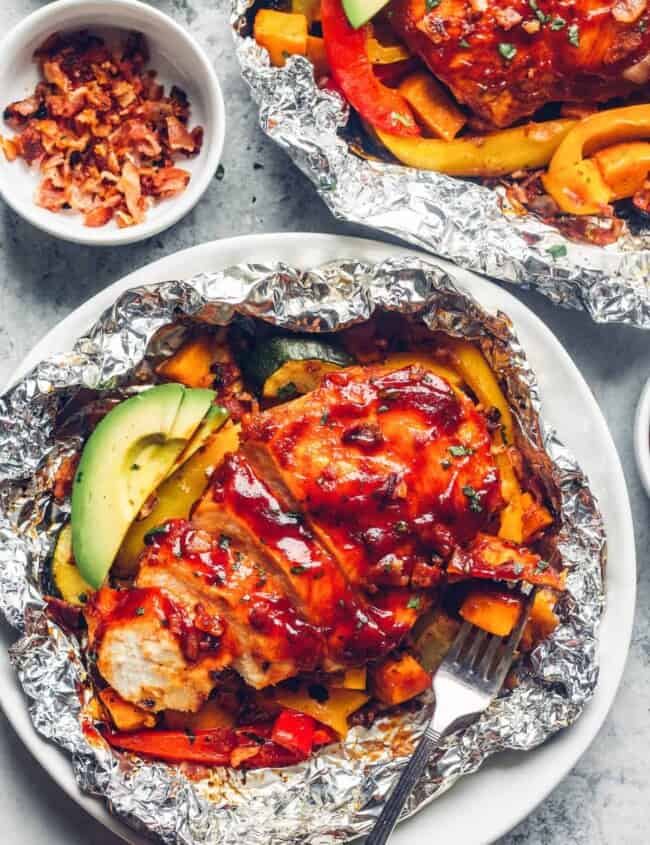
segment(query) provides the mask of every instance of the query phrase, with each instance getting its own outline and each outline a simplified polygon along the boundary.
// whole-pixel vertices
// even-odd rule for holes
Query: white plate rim
[[[577,723],[542,746],[526,754],[507,752],[497,755],[476,774],[463,779],[426,809],[400,825],[393,838],[394,845],[424,845],[432,825],[453,836],[457,845],[488,845],[512,829],[537,807],[572,768],[592,742],[610,710],[623,672],[632,632],[636,586],[634,528],[623,472],[610,432],[591,391],[564,348],[542,321],[512,295],[493,283],[435,257],[403,247],[358,238],[306,233],[248,235],[200,244],[143,266],[89,299],[51,330],[31,351],[11,378],[11,385],[44,356],[70,347],[70,340],[84,332],[106,307],[126,288],[211,270],[248,260],[281,260],[307,267],[336,257],[355,257],[374,261],[400,254],[411,254],[451,269],[464,286],[480,301],[509,313],[526,347],[533,338],[562,366],[577,392],[584,418],[589,421],[590,438],[601,441],[592,466],[585,467],[592,477],[592,485],[598,487],[599,465],[607,465],[607,485],[601,482],[599,491],[609,534],[608,605],[601,630],[608,633],[601,638],[601,677],[594,697]],[[35,730],[4,648],[0,650],[0,706],[29,751],[69,796],[102,824],[133,845],[143,845],[147,841],[109,814],[103,801],[82,794],[75,781],[68,756],[60,749],[45,740]],[[503,812],[495,812],[498,797],[485,781],[508,776],[511,789]],[[467,793],[480,803],[482,814],[458,813],[453,805],[469,799]],[[510,775],[514,765],[522,770],[515,778]],[[611,552],[614,537],[618,554],[614,558]],[[572,447],[579,453],[580,439]],[[479,822],[479,830],[469,815]]]

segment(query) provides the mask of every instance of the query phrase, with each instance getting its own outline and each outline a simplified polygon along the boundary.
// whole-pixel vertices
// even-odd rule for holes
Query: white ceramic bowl
[[[59,0],[45,6],[27,17],[8,34],[0,45],[0,100],[1,108],[32,93],[39,78],[39,71],[32,57],[36,48],[55,32],[86,29],[101,36],[138,30],[146,36],[151,54],[149,67],[158,71],[158,78],[167,91],[173,83],[186,91],[191,105],[190,127],[201,125],[204,129],[203,148],[197,157],[179,160],[179,165],[192,172],[190,181],[184,193],[151,206],[143,224],[121,229],[112,221],[100,228],[85,227],[81,215],[72,212],[52,213],[34,204],[34,194],[41,175],[21,160],[9,163],[0,152],[0,193],[13,210],[38,228],[62,239],[82,244],[114,246],[146,239],[172,225],[193,208],[214,177],[222,153],[225,130],[225,110],[220,86],[213,68],[204,52],[186,31],[165,14],[136,0]],[[10,137],[14,132],[0,121],[0,132]]]
[[[650,496],[650,379],[648,379],[642,392],[637,407],[634,426],[634,448],[638,471],[647,495]]]

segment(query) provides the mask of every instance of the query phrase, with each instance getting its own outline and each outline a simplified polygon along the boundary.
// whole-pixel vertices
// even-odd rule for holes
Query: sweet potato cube
[[[476,588],[471,590],[466,597],[459,611],[462,618],[491,634],[502,637],[507,636],[511,633],[519,617],[521,609],[521,601],[517,596],[505,591]]]
[[[271,9],[261,9],[255,17],[254,30],[254,36],[257,43],[267,49],[272,65],[280,67],[284,66],[287,56],[297,54],[306,56],[308,28],[306,15],[276,11]]]
[[[399,90],[411,106],[421,124],[435,137],[448,141],[453,140],[465,123],[466,119],[463,113],[454,103],[445,90],[428,71],[419,71],[406,78],[399,86]]]
[[[553,523],[553,518],[547,509],[533,498],[530,493],[525,493],[521,495],[522,517],[522,542],[526,542],[539,532]]]
[[[555,629],[559,624],[559,618],[554,612],[554,608],[557,601],[557,595],[551,590],[538,590],[530,614],[529,620],[523,633],[521,646],[524,650],[529,651],[552,634]]]
[[[191,339],[182,345],[173,355],[158,366],[157,372],[165,378],[178,382],[193,388],[211,388],[214,382],[215,374],[211,369],[215,360],[216,346],[216,339],[212,334],[204,333]]]
[[[307,43],[306,54],[314,66],[314,72],[316,81],[329,73],[329,66],[323,38],[315,36],[307,36]]]
[[[404,654],[398,658],[391,658],[385,661],[374,670],[372,680],[375,694],[383,703],[393,706],[413,698],[431,687],[431,676],[414,657],[408,654]]]
[[[104,706],[108,712],[116,728],[122,731],[131,731],[146,728],[153,728],[156,724],[156,717],[147,711],[125,700],[112,688],[108,687],[99,692],[99,696]]]

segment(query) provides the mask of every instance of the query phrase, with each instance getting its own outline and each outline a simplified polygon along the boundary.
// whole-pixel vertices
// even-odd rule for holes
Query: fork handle
[[[411,757],[394,788],[390,794],[372,831],[365,841],[365,845],[384,845],[390,836],[398,820],[407,799],[425,768],[431,753],[438,744],[442,734],[429,725],[421,738],[416,750]]]

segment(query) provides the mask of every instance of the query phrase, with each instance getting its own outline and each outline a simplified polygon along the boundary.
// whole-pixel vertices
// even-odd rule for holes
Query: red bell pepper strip
[[[339,737],[332,729],[327,726],[317,722],[315,726],[313,740],[313,748],[317,748],[334,743],[339,741]]]
[[[305,714],[289,709],[284,709],[276,719],[271,738],[276,744],[296,753],[301,754],[303,758],[307,758],[312,751],[315,722],[313,718]]]
[[[375,75],[366,50],[366,29],[355,30],[351,27],[342,7],[341,0],[321,0],[321,19],[324,41],[332,76],[350,104],[354,107],[361,117],[373,126],[388,133],[403,136],[417,136],[421,134],[410,106],[398,92],[383,85]]]
[[[171,763],[193,762],[209,766],[225,766],[230,765],[231,754],[238,744],[237,736],[230,728],[194,731],[150,730],[131,732],[108,732],[103,735],[111,746]]]

